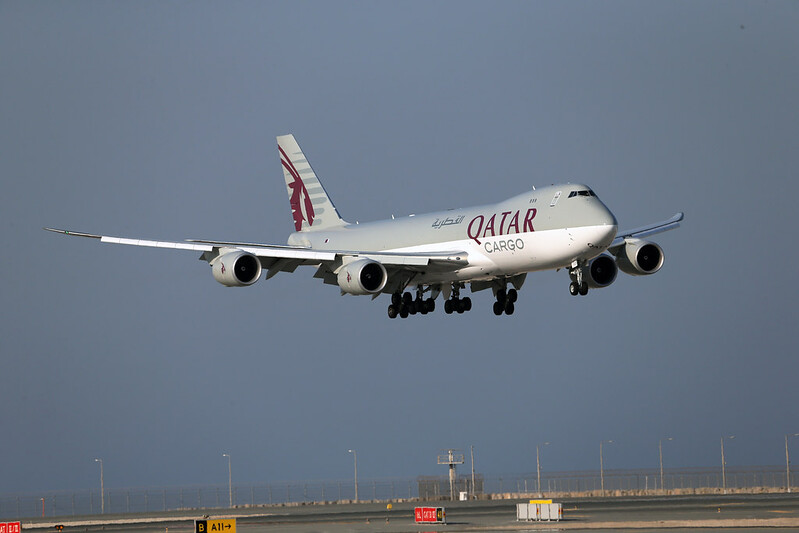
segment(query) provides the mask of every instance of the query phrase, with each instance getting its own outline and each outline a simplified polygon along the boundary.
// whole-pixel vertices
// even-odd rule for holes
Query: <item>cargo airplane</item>
[[[434,312],[437,296],[442,295],[446,314],[468,312],[472,306],[471,297],[461,295],[468,284],[472,292],[491,289],[495,299],[492,309],[496,315],[513,314],[518,294],[529,272],[553,269],[567,269],[570,279],[569,290],[572,295],[586,295],[589,289],[609,287],[615,280],[619,270],[630,275],[652,275],[661,269],[664,261],[663,248],[645,238],[678,227],[683,218],[682,212],[665,221],[619,233],[616,218],[588,186],[576,184],[555,185],[532,189],[498,203],[410,216],[362,224],[346,222],[341,216],[292,135],[276,137],[295,228],[286,245],[196,240],[169,242],[113,237],[48,228],[44,229],[67,235],[91,238],[109,243],[202,252],[200,258],[210,265],[214,279],[227,287],[252,286],[266,270],[266,280],[281,272],[294,272],[299,265],[316,267],[314,277],[340,288],[342,294],[379,296],[384,293],[390,295],[389,318]]]

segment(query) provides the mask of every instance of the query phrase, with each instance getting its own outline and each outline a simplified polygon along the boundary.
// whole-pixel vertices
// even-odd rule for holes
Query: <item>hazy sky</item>
[[[227,482],[226,452],[232,455],[235,482],[350,478],[355,448],[362,478],[446,474],[434,461],[441,448],[475,446],[477,469],[488,474],[535,471],[535,444],[550,441],[542,456],[543,471],[597,469],[599,441],[614,439],[605,451],[605,468],[657,467],[657,440],[672,436],[663,453],[667,467],[718,466],[720,436],[737,435],[725,448],[729,465],[782,464],[784,433],[799,432],[796,287],[799,144],[799,3],[786,1],[706,2],[0,2],[0,243],[4,252],[0,268],[0,493],[95,487],[98,457],[104,458],[107,488]],[[566,272],[530,274],[512,316],[494,317],[490,293],[475,294],[473,312],[388,320],[388,298],[342,297],[305,267],[240,290],[222,287],[195,253],[107,245],[43,232],[42,226],[164,240],[191,238],[283,243],[293,226],[274,136],[293,132],[345,219],[363,221],[500,200],[538,185],[569,181],[589,183],[626,229],[686,212],[684,227],[655,238],[667,253],[664,269],[650,278],[621,275],[613,286],[577,299],[569,296]]]

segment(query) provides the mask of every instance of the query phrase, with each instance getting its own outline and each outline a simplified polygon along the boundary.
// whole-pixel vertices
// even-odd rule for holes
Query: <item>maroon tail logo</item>
[[[281,161],[283,166],[295,180],[287,185],[291,188],[290,203],[295,226],[295,231],[301,231],[303,220],[307,221],[309,226],[312,226],[315,215],[312,203],[304,183],[300,177],[299,173],[289,158],[279,145],[279,149],[281,156]]]

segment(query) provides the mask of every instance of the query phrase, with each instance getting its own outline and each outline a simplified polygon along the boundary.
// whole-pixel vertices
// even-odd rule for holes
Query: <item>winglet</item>
[[[102,237],[101,235],[97,235],[93,234],[78,232],[68,230],[43,227],[44,230],[56,233],[72,236],[84,237],[88,238],[101,239]]]
[[[630,238],[643,238],[680,227],[680,223],[684,218],[684,212],[678,212],[668,220],[661,222],[621,232],[619,232],[609,248],[613,248],[619,246],[624,243],[625,239]]]

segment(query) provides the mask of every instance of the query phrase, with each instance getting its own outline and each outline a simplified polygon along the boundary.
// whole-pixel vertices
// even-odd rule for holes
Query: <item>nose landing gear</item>
[[[569,272],[572,281],[569,286],[569,291],[572,296],[582,295],[583,296],[587,295],[589,290],[588,283],[584,280],[583,271],[583,266],[576,261],[572,265]]]

